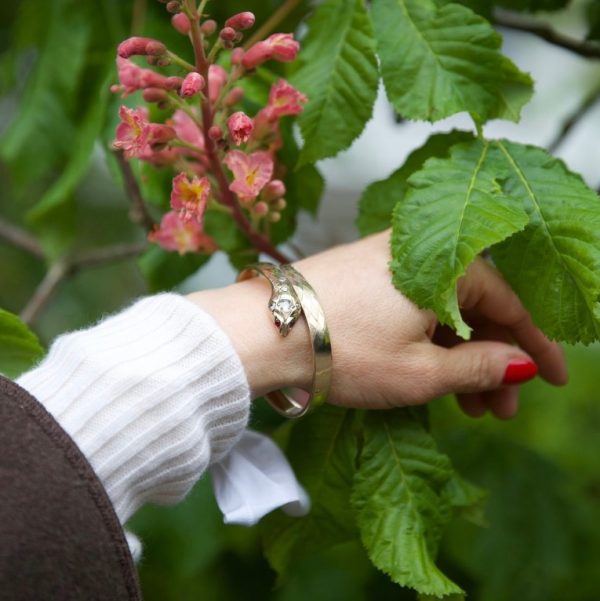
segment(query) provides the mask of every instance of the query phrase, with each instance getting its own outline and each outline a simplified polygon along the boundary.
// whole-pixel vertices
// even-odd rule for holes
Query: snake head
[[[301,306],[295,298],[290,293],[274,293],[269,302],[269,308],[272,314],[274,323],[279,330],[281,336],[285,337],[288,333],[300,315],[302,310]]]

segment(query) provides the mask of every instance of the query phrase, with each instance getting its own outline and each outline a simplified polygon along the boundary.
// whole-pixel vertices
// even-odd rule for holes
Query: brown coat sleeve
[[[30,395],[14,383],[0,376],[0,601],[100,601],[128,601],[141,599],[136,571],[120,523],[100,482],[80,450],[46,410]]]

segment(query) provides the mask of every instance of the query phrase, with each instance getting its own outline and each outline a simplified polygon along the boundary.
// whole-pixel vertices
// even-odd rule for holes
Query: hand
[[[535,326],[516,295],[493,267],[479,258],[458,283],[459,304],[467,321],[474,328],[472,341],[464,342],[445,328],[439,328],[434,313],[418,308],[392,286],[389,270],[389,231],[348,245],[340,246],[298,262],[295,266],[315,289],[327,317],[333,348],[333,369],[330,402],[348,407],[385,408],[421,404],[447,393],[456,393],[463,410],[471,416],[483,415],[489,408],[497,417],[508,418],[516,413],[518,404],[518,382],[533,376],[538,368],[543,378],[557,386],[567,381],[566,367],[560,347],[546,338]],[[192,298],[215,316],[229,335],[244,364],[252,390],[257,395],[287,385],[309,386],[311,375],[308,330],[301,319],[286,339],[279,338],[265,306],[269,297],[269,283],[262,277],[221,290],[196,293]]]

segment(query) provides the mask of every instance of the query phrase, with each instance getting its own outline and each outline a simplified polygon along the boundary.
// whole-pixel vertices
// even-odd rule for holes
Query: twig
[[[20,316],[23,322],[30,324],[35,320],[46,306],[55,292],[64,280],[76,274],[80,269],[99,266],[136,256],[142,253],[147,246],[145,242],[128,244],[118,244],[85,252],[80,255],[61,259],[54,263],[36,289]]]
[[[147,231],[151,231],[155,223],[142,196],[139,186],[129,163],[124,157],[122,152],[115,152],[116,158],[123,176],[125,190],[130,201],[130,207],[129,216],[132,222],[143,227]]]
[[[556,31],[548,25],[527,21],[507,15],[497,15],[494,19],[495,25],[515,30],[532,34],[552,44],[568,50],[574,53],[587,58],[600,59],[600,44],[596,42],[578,40],[567,36]]]
[[[563,143],[580,120],[584,118],[600,99],[600,87],[597,87],[586,96],[581,104],[563,123],[561,129],[554,140],[548,145],[548,150],[553,154],[557,149]]]
[[[4,240],[38,258],[44,258],[44,253],[42,247],[32,235],[20,228],[1,219],[0,220],[0,238],[4,239]]]
[[[70,262],[71,268],[71,274],[83,268],[94,267],[129,258],[135,257],[141,254],[147,247],[146,241],[126,244],[117,244],[102,248],[91,250],[73,258]]]
[[[257,42],[262,40],[268,36],[301,2],[301,0],[286,0],[253,34],[244,44],[244,48],[248,48]]]
[[[46,305],[62,281],[67,277],[68,269],[67,265],[59,261],[52,266],[46,274],[20,315],[21,320],[27,324],[31,324]]]

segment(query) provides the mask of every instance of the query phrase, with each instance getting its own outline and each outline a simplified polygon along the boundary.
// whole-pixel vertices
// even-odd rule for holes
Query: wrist
[[[212,316],[228,336],[244,367],[253,399],[270,392],[290,385],[306,389],[310,388],[312,379],[312,361],[309,332],[305,321],[302,317],[294,326],[286,338],[281,337],[274,325],[267,306],[271,291],[269,284],[264,278],[255,278],[220,289],[202,291],[191,294],[188,298]]]

